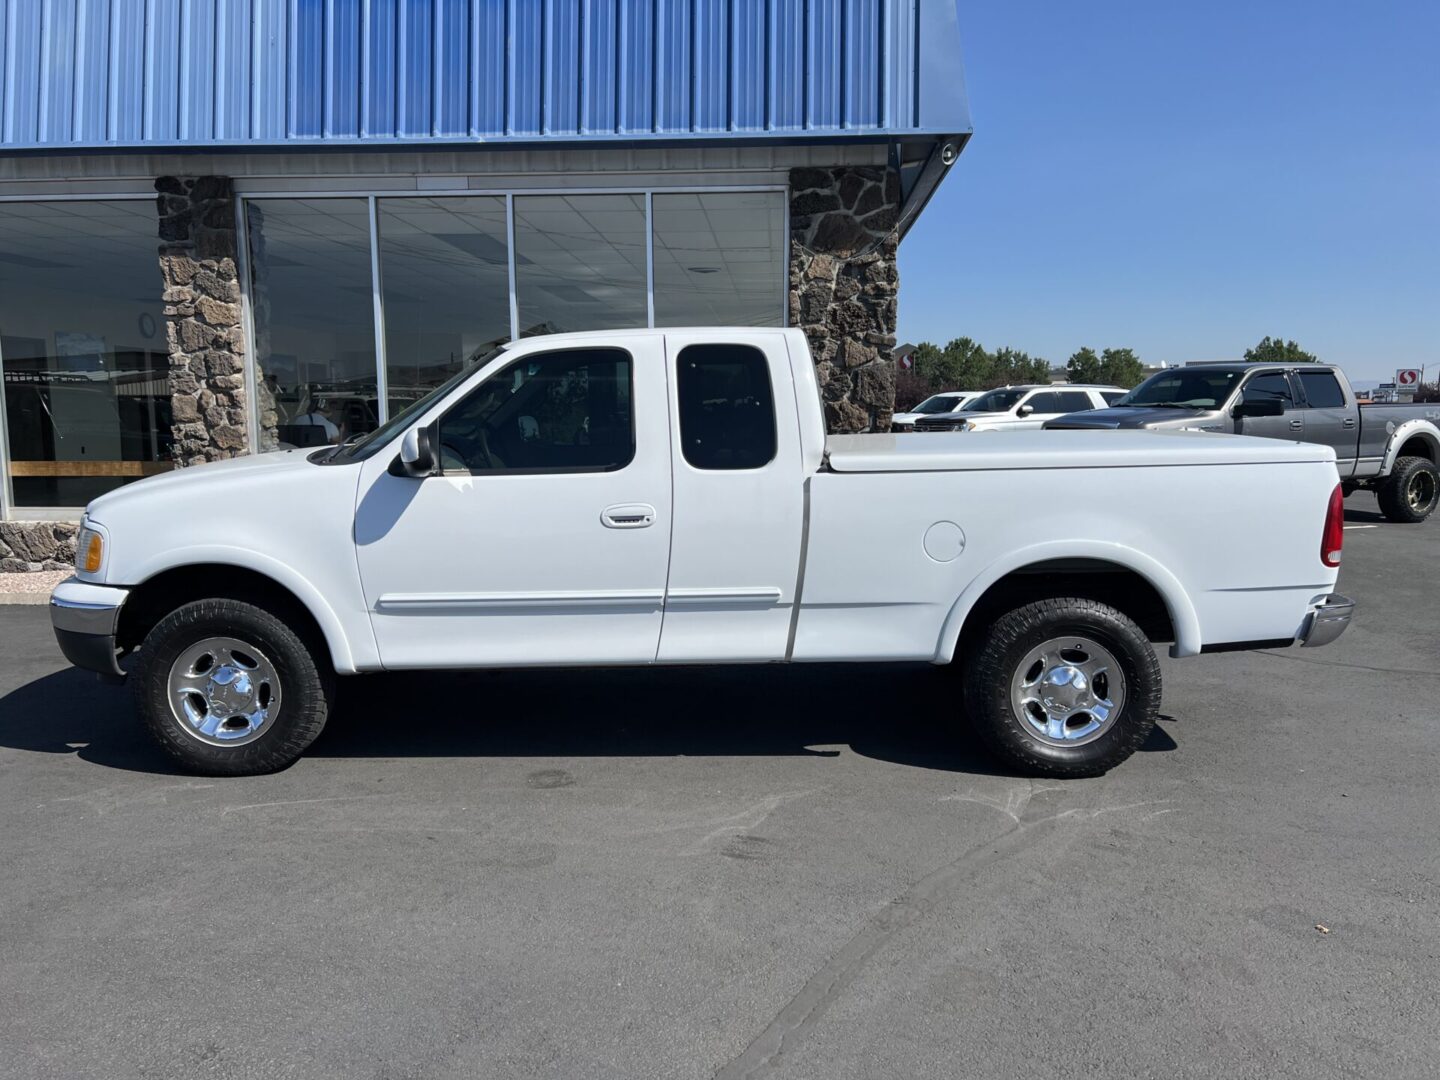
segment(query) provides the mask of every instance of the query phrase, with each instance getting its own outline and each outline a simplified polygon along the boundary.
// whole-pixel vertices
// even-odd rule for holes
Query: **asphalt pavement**
[[[41,607],[0,607],[0,1076],[21,1078],[679,1078],[1320,1077],[1435,1077],[1440,1041],[1440,520],[1416,527],[1381,524],[1369,494],[1352,496],[1341,590],[1360,601],[1356,624],[1331,648],[1165,660],[1164,721],[1144,750],[1104,779],[1055,784],[1005,776],[956,735],[955,682],[929,667],[839,667],[383,676],[352,682],[326,734],[295,768],[263,779],[203,780],[176,774],[136,729],[127,692],[64,667]]]

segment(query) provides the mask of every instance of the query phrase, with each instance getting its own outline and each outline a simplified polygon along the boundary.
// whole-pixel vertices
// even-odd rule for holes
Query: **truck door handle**
[[[1343,422],[1343,427],[1347,429],[1353,429],[1356,425],[1356,421],[1352,418],[1345,418]]]
[[[648,527],[654,523],[656,515],[655,508],[648,504],[621,504],[608,507],[600,513],[602,524],[611,529],[635,529]]]
[[[1293,430],[1303,430],[1304,424],[1303,420],[1299,419],[1294,419],[1289,422],[1289,427]]]

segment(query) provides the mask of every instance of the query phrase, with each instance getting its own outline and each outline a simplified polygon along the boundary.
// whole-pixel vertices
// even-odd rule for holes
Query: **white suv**
[[[918,431],[975,431],[1040,429],[1047,421],[1067,414],[1105,408],[1127,391],[1117,387],[1058,383],[1045,385],[1009,386],[988,391],[969,401],[959,411],[919,418],[914,427]]]
[[[910,410],[893,414],[891,432],[913,431],[917,421],[926,417],[952,413],[960,409],[965,403],[981,395],[981,391],[950,391],[935,394],[925,399]]]

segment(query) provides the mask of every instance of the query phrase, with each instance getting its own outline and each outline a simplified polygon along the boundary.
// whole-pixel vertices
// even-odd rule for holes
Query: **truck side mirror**
[[[1035,412],[1033,405],[1026,404],[1020,406],[1017,410],[1017,416],[1022,417],[1026,417]]]
[[[1232,410],[1232,417],[1236,419],[1272,417],[1279,417],[1284,415],[1286,410],[1284,402],[1277,399],[1258,399],[1238,402]]]
[[[429,428],[412,428],[402,437],[399,455],[392,464],[390,471],[392,475],[421,478],[433,475],[435,464],[431,443]]]

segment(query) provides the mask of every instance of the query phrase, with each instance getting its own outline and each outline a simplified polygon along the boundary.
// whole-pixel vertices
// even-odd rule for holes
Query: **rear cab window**
[[[738,470],[763,468],[777,456],[777,433],[774,397],[766,355],[757,347],[734,344],[696,344],[681,348],[676,361],[676,381],[681,447],[686,463],[701,470]]]
[[[1300,370],[1297,374],[1304,396],[1306,406],[1319,409],[1340,408],[1345,406],[1345,396],[1337,378],[1331,371],[1308,371]]]

